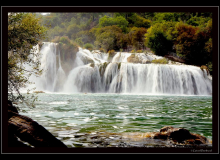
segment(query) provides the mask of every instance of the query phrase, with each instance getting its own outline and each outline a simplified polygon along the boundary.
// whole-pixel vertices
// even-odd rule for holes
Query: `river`
[[[131,94],[103,93],[79,93],[75,94],[59,93],[52,93],[39,93],[35,108],[23,107],[19,114],[28,116],[36,121],[50,131],[54,135],[69,147],[89,147],[89,143],[88,140],[83,139],[82,136],[89,135],[94,135],[100,133],[112,134],[131,133],[141,134],[148,132],[157,132],[164,126],[182,127],[188,129],[190,132],[199,134],[204,136],[211,140],[212,140],[212,96],[164,95]]]

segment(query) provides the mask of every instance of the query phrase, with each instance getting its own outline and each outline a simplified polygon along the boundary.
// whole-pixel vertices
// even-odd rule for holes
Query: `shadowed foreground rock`
[[[69,138],[68,147],[81,147],[104,148],[114,147],[125,148],[159,148],[197,148],[211,148],[212,146],[211,141],[205,137],[198,134],[190,133],[187,129],[181,128],[175,128],[170,126],[166,126],[162,128],[157,132],[148,132],[144,133],[136,132],[110,133],[112,132],[99,131],[88,133],[89,132],[83,133],[79,132],[74,134],[74,139]],[[71,137],[72,133],[64,132],[67,136]],[[67,138],[63,136],[63,140],[67,142]]]
[[[99,132],[99,131],[91,133],[75,133],[74,138],[67,143],[68,147],[120,147],[124,148],[135,147],[144,147],[148,148],[155,147],[182,147],[189,148],[212,147],[212,142],[205,137],[198,134],[190,133],[189,130],[182,128],[176,128],[169,126],[165,126],[157,132],[149,132],[143,133],[133,132],[117,133]],[[62,142],[55,137],[42,126],[37,123],[30,118],[26,116],[20,115],[15,107],[9,102],[8,105],[8,138],[9,146],[14,147],[63,147],[67,148],[67,146]],[[62,140],[67,142],[68,136],[66,137],[61,137],[61,141]],[[68,134],[70,134],[72,138],[72,131]]]
[[[29,146],[36,147],[66,147],[67,149],[66,145],[55,137],[42,126],[37,123],[37,122],[26,116],[20,115],[17,110],[12,104],[9,100],[8,102],[8,143],[9,147],[31,147]],[[22,143],[22,142],[22,141],[27,143],[28,144]]]
[[[166,126],[162,128],[161,127],[160,132],[156,132],[153,136],[154,139],[162,139],[167,140],[165,139],[171,140],[175,143],[176,142],[186,144],[205,144],[209,143],[209,142],[206,137],[202,136],[198,134],[190,133],[187,129],[181,128],[175,128],[170,126]]]

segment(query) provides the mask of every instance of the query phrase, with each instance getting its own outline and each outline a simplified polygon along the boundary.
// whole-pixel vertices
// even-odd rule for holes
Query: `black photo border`
[[[101,154],[112,153],[116,154],[120,153],[125,154],[136,153],[134,154],[153,153],[169,153],[178,154],[182,153],[201,154],[208,154],[219,153],[219,108],[218,110],[219,102],[218,98],[219,96],[219,74],[218,76],[219,70],[219,6],[1,6],[1,31],[2,35],[1,40],[1,89],[1,131],[1,153],[4,154],[19,154],[46,153],[56,154],[83,153],[97,153]],[[212,150],[205,152],[201,151],[193,152],[193,149],[187,148],[69,148],[65,149],[61,148],[20,148],[8,147],[7,124],[7,83],[7,28],[8,16],[8,12],[71,12],[212,12],[213,14],[213,72],[212,81],[213,85],[212,102],[213,100],[212,115],[213,119],[212,120]]]

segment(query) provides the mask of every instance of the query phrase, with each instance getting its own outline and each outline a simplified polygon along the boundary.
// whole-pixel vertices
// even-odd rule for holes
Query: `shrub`
[[[147,30],[148,29],[144,28],[133,27],[128,34],[129,40],[130,38],[129,42],[130,40],[130,45],[132,45],[133,49],[140,49],[144,47],[144,36],[146,32],[147,34]]]
[[[141,50],[137,50],[137,53],[143,53],[143,51]]]
[[[146,19],[142,17],[135,13],[134,15],[133,13],[133,15],[129,17],[129,20],[133,23],[135,27],[140,27],[149,28],[151,25],[151,21],[148,19]]]
[[[102,48],[98,49],[101,51],[99,52],[104,52],[106,51]]]
[[[149,37],[149,39],[147,45],[147,46],[152,49],[151,50],[155,52],[156,55],[164,56],[165,55],[172,49],[172,41],[168,40],[164,33],[160,31],[156,31],[158,32],[155,32],[153,36]]]
[[[207,66],[210,72],[211,71],[212,73],[212,62],[208,62],[207,65]]]
[[[203,65],[199,68],[203,71],[204,70],[206,70],[209,75],[210,72],[208,66],[204,65]]]
[[[84,44],[81,37],[79,38],[77,38],[73,41],[75,42],[80,46],[82,47]]]
[[[168,64],[168,60],[165,58],[161,58],[163,59],[156,59],[151,61],[152,63],[161,64]]]
[[[100,27],[103,27],[116,25],[120,28],[125,32],[126,30],[127,24],[128,26],[128,21],[123,17],[122,16],[118,16],[113,18],[114,17],[109,17],[105,15],[105,16],[99,19],[99,23]]]
[[[59,42],[61,42],[65,44],[69,43],[68,42],[68,37],[62,36],[64,37],[60,37]]]
[[[86,43],[83,47],[86,49],[91,50],[93,50],[94,46],[90,43]]]
[[[113,57],[115,54],[115,50],[109,50],[108,52],[110,57],[111,55]]]
[[[72,63],[71,62],[75,59],[76,55],[76,54],[78,51],[78,45],[67,37],[68,36],[61,36],[63,37],[56,36],[58,37],[54,37],[56,38],[52,40],[52,42],[60,44],[58,45],[59,49],[61,52],[60,51],[61,64],[63,68],[63,69],[66,73],[70,71],[72,66]]]

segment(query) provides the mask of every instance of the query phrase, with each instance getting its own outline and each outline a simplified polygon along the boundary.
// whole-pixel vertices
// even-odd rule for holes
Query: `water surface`
[[[124,94],[88,93],[74,94],[42,93],[37,95],[39,100],[36,104],[36,108],[23,108],[27,112],[20,112],[20,114],[26,115],[37,121],[38,123],[42,125],[58,138],[68,145],[74,147],[74,144],[82,142],[74,135],[87,134],[94,134],[98,132],[113,133],[134,133],[138,132],[142,133],[149,132],[157,132],[164,126],[183,127],[189,130],[190,132],[200,134],[212,140],[212,96],[189,96],[167,95],[144,95]],[[84,146],[83,142],[80,146]]]

